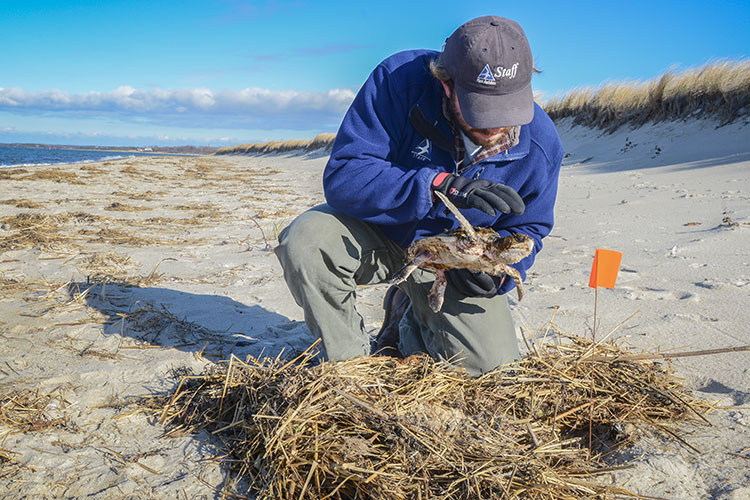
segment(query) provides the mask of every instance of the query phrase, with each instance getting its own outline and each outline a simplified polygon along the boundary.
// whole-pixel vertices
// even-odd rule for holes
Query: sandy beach
[[[270,356],[303,350],[314,341],[288,291],[272,249],[279,231],[302,211],[323,202],[321,179],[327,155],[318,153],[255,156],[153,157],[73,165],[0,169],[0,341],[0,390],[5,414],[0,423],[0,496],[7,499],[222,498],[221,489],[234,482],[219,465],[222,443],[206,433],[163,439],[164,428],[130,404],[141,396],[166,393],[189,371],[198,372],[221,359]],[[558,125],[566,150],[556,211],[556,224],[526,281],[525,300],[509,299],[519,329],[533,339],[549,323],[575,335],[591,335],[595,292],[587,286],[595,248],[623,251],[617,287],[598,291],[597,337],[608,335],[639,351],[689,351],[750,345],[750,128],[745,121],[720,127],[714,121],[693,121],[652,124],[608,134],[562,121]],[[675,359],[671,362],[691,390],[720,406],[710,414],[711,426],[685,428],[686,446],[645,434],[628,453],[630,468],[599,477],[645,496],[674,499],[750,500],[750,351]],[[358,303],[368,329],[377,330],[382,319],[381,301],[386,285],[361,288]],[[21,429],[10,427],[13,401],[42,401],[38,426]]]

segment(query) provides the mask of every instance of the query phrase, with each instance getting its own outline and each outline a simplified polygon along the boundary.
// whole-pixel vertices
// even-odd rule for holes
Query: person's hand
[[[440,173],[433,180],[432,189],[444,193],[457,208],[477,208],[490,215],[495,215],[499,212],[520,215],[525,211],[525,205],[519,194],[512,188],[506,185],[498,184],[486,179],[474,180],[448,173]]]
[[[445,274],[448,284],[465,297],[484,297],[489,298],[494,296],[498,293],[498,289],[503,283],[505,276],[494,277],[484,272],[479,272],[475,273],[463,268],[447,270]]]

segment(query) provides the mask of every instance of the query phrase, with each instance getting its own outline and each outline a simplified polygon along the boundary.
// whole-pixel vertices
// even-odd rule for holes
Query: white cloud
[[[286,90],[278,91],[259,88],[247,88],[239,90],[215,90],[207,88],[165,89],[138,89],[128,86],[122,86],[110,92],[93,92],[74,94],[56,89],[32,92],[17,88],[0,88],[0,110],[17,114],[43,115],[47,114],[64,115],[68,118],[79,117],[107,117],[127,121],[139,121],[195,127],[204,127],[219,123],[222,128],[240,128],[266,126],[270,128],[311,128],[311,124],[322,126],[336,126],[356,94],[350,89],[333,89],[323,92]]]

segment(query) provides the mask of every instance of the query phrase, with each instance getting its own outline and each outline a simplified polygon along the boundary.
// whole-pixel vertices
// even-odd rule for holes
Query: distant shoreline
[[[33,149],[55,149],[85,151],[110,152],[133,153],[147,153],[191,156],[210,155],[219,148],[208,146],[155,146],[130,148],[118,146],[102,146],[84,145],[86,146],[34,143],[0,143],[0,147],[19,147]]]
[[[2,144],[0,148],[0,169],[18,168],[78,164],[89,164],[94,162],[115,161],[138,157],[187,157],[206,156],[201,155],[182,153],[146,151],[139,150],[97,149],[54,147],[46,147],[39,145],[32,147],[20,145],[8,145]]]

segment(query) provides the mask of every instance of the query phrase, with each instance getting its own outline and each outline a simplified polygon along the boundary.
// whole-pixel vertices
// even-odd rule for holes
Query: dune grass
[[[214,154],[218,155],[239,154],[263,154],[278,153],[294,151],[305,151],[307,152],[321,149],[326,150],[330,150],[336,135],[335,133],[320,133],[312,139],[307,139],[280,141],[273,141],[262,143],[253,143],[219,148]]]
[[[731,123],[750,113],[750,59],[714,62],[677,72],[673,70],[668,71],[658,78],[646,81],[614,82],[598,87],[588,87],[575,89],[558,98],[552,98],[542,106],[554,121],[572,117],[573,123],[606,130],[611,132],[624,125],[639,126],[649,122],[695,118],[715,118],[721,126]]]

